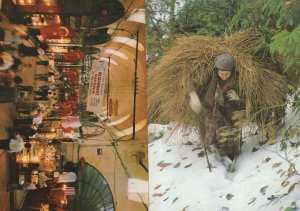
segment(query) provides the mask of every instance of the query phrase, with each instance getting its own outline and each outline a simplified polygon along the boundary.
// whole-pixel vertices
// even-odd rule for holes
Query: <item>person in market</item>
[[[32,66],[31,64],[27,63],[23,63],[19,56],[20,55],[17,49],[10,46],[0,46],[0,70],[6,70],[10,69],[16,72],[22,71],[27,68],[31,68]]]
[[[45,105],[41,103],[39,103],[35,101],[20,101],[22,102],[18,102],[17,107],[18,112],[21,113],[30,115],[31,114],[34,112],[36,112],[37,114],[38,110],[40,110],[45,111],[46,109]]]
[[[9,70],[4,70],[6,71],[0,71],[0,86],[13,87],[14,87],[19,84],[20,84],[24,81],[23,80],[19,75],[18,77],[13,71]]]
[[[0,53],[0,70],[3,71],[1,70],[6,70],[10,68],[13,64],[13,58],[11,54],[6,52],[2,50]]]
[[[205,124],[205,130],[203,140],[204,147],[208,149],[210,145],[214,145],[217,151],[216,156],[225,166],[229,172],[235,171],[234,162],[239,152],[240,144],[240,137],[238,132],[232,132],[234,127],[234,122],[232,118],[234,111],[244,110],[244,102],[238,95],[238,73],[235,69],[235,60],[230,54],[222,54],[217,56],[214,63],[212,76],[206,87],[205,91],[196,90],[194,85],[190,88],[189,97],[189,104],[192,110],[197,114],[203,111],[205,116],[205,120],[203,124]],[[227,131],[231,131],[230,135],[223,137],[221,136]]]
[[[6,150],[9,153],[14,153],[22,151],[22,150],[24,146],[24,142],[21,136],[19,135],[15,135],[15,136],[13,139],[12,137],[7,139],[1,140],[0,141],[0,149]]]
[[[16,45],[8,44],[2,45],[2,49],[6,51],[7,52],[12,53],[15,57],[19,57],[19,58],[28,56],[32,56],[37,57],[41,55],[45,55],[45,52],[43,48],[37,47],[33,43],[29,43],[31,42],[29,38],[24,38],[20,44]]]
[[[34,90],[34,86],[28,86],[18,85],[16,86],[19,91],[24,92],[32,93]]]
[[[35,75],[35,79],[38,80],[48,82],[53,82],[54,84],[55,80],[55,74],[53,72],[49,72],[45,74],[37,74]]]
[[[32,116],[32,115],[25,117],[18,117],[15,121],[16,126],[23,125],[38,125],[42,123],[44,116],[43,112],[42,110],[38,110],[36,115]]]
[[[26,140],[30,139],[30,137],[32,137],[38,133],[38,129],[32,125],[33,126],[27,125],[21,125],[13,127],[6,129],[11,133],[18,133],[18,135],[19,135]]]
[[[3,44],[14,45],[18,45],[22,43],[24,38],[26,38],[28,30],[26,26],[22,25],[15,24],[11,24],[2,14],[0,14],[1,18],[0,23],[0,40],[2,43]]]
[[[40,101],[47,101],[52,98],[56,98],[56,92],[51,90],[42,90],[40,91],[34,91],[35,95],[41,95],[39,96],[35,96],[35,100]]]
[[[53,59],[48,59],[50,60],[44,60],[36,61],[37,66],[38,65],[42,65],[48,67],[49,66],[53,67],[55,62]]]
[[[47,85],[39,86],[39,90],[46,90],[49,91],[47,90],[55,91],[57,87],[56,88],[56,84],[49,84]]]
[[[6,71],[0,71],[0,102],[3,103],[9,103],[11,102],[16,103],[20,96],[20,94],[15,86],[19,84],[23,81],[21,77],[20,76],[16,76],[14,72],[9,70],[4,70]]]

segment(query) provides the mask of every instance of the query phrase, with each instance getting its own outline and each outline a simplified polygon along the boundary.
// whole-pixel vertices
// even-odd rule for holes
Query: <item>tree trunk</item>
[[[176,0],[170,0],[170,6],[169,4],[170,11],[169,16],[170,14],[170,19],[169,19],[170,24],[169,31],[170,29],[169,34],[169,44],[171,44],[174,39],[175,27],[176,22],[175,17],[176,16],[175,11],[175,6]]]

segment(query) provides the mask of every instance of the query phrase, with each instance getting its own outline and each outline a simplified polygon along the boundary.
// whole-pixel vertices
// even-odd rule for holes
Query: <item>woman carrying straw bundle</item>
[[[289,92],[287,79],[278,65],[272,59],[260,58],[260,47],[263,41],[255,30],[240,30],[228,36],[218,37],[196,35],[178,38],[172,47],[149,72],[149,82],[150,80],[148,99],[150,122],[164,124],[173,123],[174,127],[188,133],[196,130],[199,136],[199,141],[205,150],[212,144],[218,148],[219,155],[223,156],[223,162],[235,160],[240,150],[241,129],[249,124],[257,124],[257,130],[268,138],[273,136],[283,123],[284,117],[284,108],[286,104],[286,97]],[[225,67],[231,63],[232,67]],[[225,62],[223,67],[221,61]]]
[[[235,111],[244,109],[244,104],[238,95],[238,74],[235,70],[235,60],[230,54],[223,54],[216,57],[214,64],[212,77],[206,87],[206,90],[196,90],[191,86],[189,96],[190,94],[189,104],[192,110],[197,114],[203,110],[204,112],[205,122],[203,142],[205,148],[208,148],[213,143],[217,149],[217,155],[219,159],[226,166],[228,171],[235,171],[232,162],[235,159],[239,152],[239,132],[232,133],[232,129],[234,128],[234,123],[232,119],[233,113]],[[222,137],[226,132],[230,134],[225,137]]]

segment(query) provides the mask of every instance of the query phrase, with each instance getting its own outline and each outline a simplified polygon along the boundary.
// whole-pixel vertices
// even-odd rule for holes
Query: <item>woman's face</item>
[[[226,80],[231,76],[231,71],[218,70],[218,75],[220,78],[220,79],[225,81]]]

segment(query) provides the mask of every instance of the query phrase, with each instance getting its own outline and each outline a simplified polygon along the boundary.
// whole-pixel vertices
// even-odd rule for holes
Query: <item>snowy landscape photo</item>
[[[259,135],[248,136],[244,138],[241,153],[237,159],[235,172],[231,173],[227,172],[224,166],[215,157],[215,153],[211,152],[207,154],[212,167],[212,172],[209,171],[203,148],[201,147],[197,133],[186,134],[179,130],[173,130],[173,123],[167,125],[150,124],[149,129],[149,152],[150,182],[149,186],[150,210],[163,211],[171,210],[174,211],[204,211],[208,210],[213,211],[250,211],[254,210],[269,211],[286,211],[299,210],[300,204],[300,177],[299,173],[300,167],[300,149],[294,146],[299,143],[299,139],[296,135],[291,139],[282,141],[279,136],[277,139],[264,143],[264,138]],[[295,117],[288,120],[290,124],[295,124]]]

